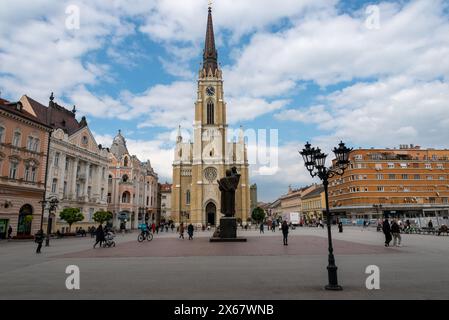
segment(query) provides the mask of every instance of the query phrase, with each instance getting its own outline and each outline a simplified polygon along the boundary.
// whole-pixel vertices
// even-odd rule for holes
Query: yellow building
[[[203,224],[217,225],[221,216],[220,209],[220,195],[217,180],[226,175],[226,170],[235,167],[241,176],[236,196],[236,217],[245,221],[250,214],[250,191],[247,152],[242,129],[236,142],[227,142],[228,129],[224,96],[222,72],[218,63],[218,55],[215,44],[211,8],[209,8],[206,37],[202,68],[199,72],[197,100],[195,104],[195,121],[193,129],[193,142],[184,143],[180,129],[178,134],[173,167],[172,203],[171,208],[173,218],[177,222],[191,222],[198,225]]]
[[[325,211],[325,197],[324,188],[325,187],[321,186],[315,189],[308,193],[302,196],[302,211],[304,218],[307,222],[312,222],[313,220],[318,221],[323,218],[323,211]]]

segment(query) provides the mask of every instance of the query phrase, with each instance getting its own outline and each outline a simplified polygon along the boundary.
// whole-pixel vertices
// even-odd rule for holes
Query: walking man
[[[391,229],[390,224],[388,220],[388,217],[386,217],[383,223],[382,230],[385,236],[385,246],[388,247],[392,239],[391,233]]]
[[[189,240],[193,240],[194,226],[190,223],[188,226],[188,230]]]
[[[9,226],[7,236],[8,239],[11,239],[11,235],[13,230],[10,224]]]
[[[40,254],[44,238],[44,234],[42,229],[41,229],[36,233],[35,237],[35,241],[38,245],[36,251],[37,254]]]
[[[288,237],[289,227],[286,221],[284,220],[282,224],[283,243],[284,247],[286,245],[288,245]]]
[[[261,234],[264,233],[264,226],[263,221],[260,225],[260,232]]]
[[[396,220],[395,218],[391,226],[391,232],[393,236],[393,246],[397,246],[400,247],[401,245],[401,240],[400,229],[399,225]]]

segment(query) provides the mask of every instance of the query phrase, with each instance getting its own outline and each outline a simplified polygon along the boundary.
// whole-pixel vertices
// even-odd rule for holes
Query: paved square
[[[199,232],[193,241],[178,239],[175,233],[159,233],[152,242],[137,243],[137,234],[117,235],[117,247],[92,249],[93,239],[87,238],[52,240],[50,248],[43,248],[43,255],[34,254],[35,244],[28,242],[0,242],[0,299],[238,299],[438,299],[449,299],[449,237],[441,237],[421,235],[403,235],[403,248],[384,248],[383,235],[371,229],[363,231],[358,228],[345,228],[344,233],[340,234],[333,230],[336,261],[338,268],[339,283],[345,288],[342,292],[327,292],[323,288],[327,281],[327,230],[312,228],[296,228],[289,237],[289,246],[283,246],[280,232],[243,231],[239,234],[248,238],[248,243],[209,243],[210,232]],[[68,265],[78,265],[81,275],[81,290],[70,291],[65,288],[65,270]],[[377,265],[380,269],[380,290],[367,290],[365,286],[365,268],[369,265]]]

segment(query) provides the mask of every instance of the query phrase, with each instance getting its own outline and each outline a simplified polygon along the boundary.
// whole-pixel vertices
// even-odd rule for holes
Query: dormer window
[[[23,108],[22,103],[21,102],[17,102],[16,106],[16,110],[21,112]]]

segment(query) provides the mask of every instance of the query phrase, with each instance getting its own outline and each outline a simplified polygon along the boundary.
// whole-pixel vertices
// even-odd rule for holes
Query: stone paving
[[[364,231],[358,228],[345,228],[344,233],[333,232],[339,282],[345,289],[341,292],[328,292],[322,289],[327,281],[327,230],[312,228],[298,228],[291,232],[288,248],[283,246],[280,232],[260,234],[256,231],[246,231],[239,234],[248,238],[248,243],[208,243],[211,232],[198,232],[193,241],[178,239],[175,233],[159,233],[152,242],[137,243],[137,233],[116,236],[117,248],[92,249],[93,239],[87,238],[52,240],[50,248],[44,247],[41,255],[34,254],[35,244],[30,242],[0,242],[0,299],[216,299],[258,299],[262,300],[279,299],[449,299],[449,237],[442,237],[419,235],[403,235],[403,248],[384,248],[382,234],[371,229]],[[65,267],[73,264],[79,266],[81,274],[81,290],[70,291],[65,288]],[[365,286],[365,267],[373,264],[379,266],[381,273],[381,290],[367,290]]]

